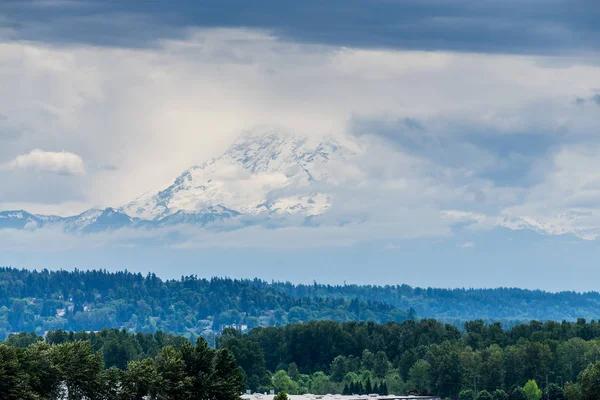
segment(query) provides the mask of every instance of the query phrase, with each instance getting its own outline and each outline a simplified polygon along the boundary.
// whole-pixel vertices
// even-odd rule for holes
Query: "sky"
[[[313,138],[332,136],[358,143],[365,149],[353,168],[361,178],[338,184],[332,214],[352,221],[342,226],[325,221],[317,227],[285,226],[275,230],[257,227],[223,232],[187,228],[158,234],[130,230],[78,237],[53,231],[0,231],[0,265],[33,268],[101,268],[153,272],[170,279],[182,275],[249,277],[304,282],[394,284],[440,287],[522,287],[552,290],[595,290],[600,273],[594,263],[600,254],[600,9],[595,0],[489,0],[476,2],[463,0],[307,0],[294,5],[276,0],[257,1],[3,0],[0,11],[0,210],[24,209],[34,213],[73,215],[93,207],[120,207],[145,192],[163,189],[186,168],[221,154],[241,132],[265,125]]]

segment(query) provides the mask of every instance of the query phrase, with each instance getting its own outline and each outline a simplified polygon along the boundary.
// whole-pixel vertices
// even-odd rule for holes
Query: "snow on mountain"
[[[205,163],[190,168],[182,173],[171,186],[155,194],[147,193],[120,209],[130,216],[157,221],[181,212],[196,213],[209,207],[219,206],[243,214],[255,215],[264,214],[297,214],[308,216],[323,214],[332,205],[330,196],[316,189],[317,183],[334,183],[335,174],[331,167],[337,164],[341,164],[353,156],[354,152],[332,140],[311,143],[309,139],[273,132],[262,135],[245,135],[236,140],[222,156]]]
[[[44,224],[44,220],[39,217],[22,210],[14,210],[10,211],[4,211],[0,212],[0,229],[30,229],[35,228]]]
[[[585,240],[594,240],[600,236],[598,229],[592,226],[582,225],[577,223],[581,217],[587,217],[587,213],[582,213],[575,211],[571,211],[556,215],[551,218],[539,219],[527,216],[521,216],[503,217],[498,220],[497,225],[514,230],[530,230],[543,235],[562,235],[571,234]]]
[[[163,218],[157,222],[161,226],[184,224],[205,225],[217,221],[221,221],[236,217],[240,215],[240,213],[222,206],[210,206],[196,212],[191,212],[180,210],[175,213]]]
[[[221,221],[238,219],[243,224],[269,220],[280,221],[291,215],[307,218],[325,213],[331,205],[333,198],[323,190],[329,185],[336,184],[349,159],[354,156],[355,152],[333,140],[314,141],[274,131],[263,134],[247,134],[240,137],[219,157],[186,170],[169,187],[156,193],[147,193],[120,208],[90,209],[78,215],[67,217],[36,215],[21,211],[0,211],[0,228],[33,229],[45,226],[60,227],[66,231],[87,233],[131,227],[149,228],[182,224],[191,224],[201,226]]]
[[[136,221],[135,219],[120,211],[110,208],[104,209],[92,209],[75,216],[65,218],[61,221],[66,231],[87,233],[108,230],[113,230],[134,225]]]

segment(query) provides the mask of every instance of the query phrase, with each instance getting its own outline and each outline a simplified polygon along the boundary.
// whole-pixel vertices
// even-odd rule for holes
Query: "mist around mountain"
[[[122,206],[88,210],[80,214],[67,217],[33,214],[23,210],[0,211],[0,228],[31,230],[44,227],[58,227],[69,233],[88,233],[125,228],[151,228],[185,224],[199,226],[222,223],[225,228],[240,227],[258,224],[276,225],[287,217],[309,222],[311,217],[324,214],[331,206],[332,198],[327,192],[327,186],[336,184],[336,173],[342,170],[345,163],[356,155],[354,151],[332,139],[316,141],[277,131],[269,131],[258,134],[243,134],[219,157],[191,167],[179,175],[170,186],[156,193],[148,192]]]

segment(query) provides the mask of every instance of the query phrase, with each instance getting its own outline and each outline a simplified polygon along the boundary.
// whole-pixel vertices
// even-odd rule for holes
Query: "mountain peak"
[[[302,218],[307,218],[325,213],[332,204],[332,195],[323,192],[325,184],[334,182],[332,171],[340,169],[336,162],[344,163],[356,153],[332,139],[317,140],[313,138],[296,136],[276,129],[261,132],[253,131],[240,136],[221,156],[188,169],[178,176],[170,186],[156,193],[149,192],[120,208],[93,208],[74,216],[66,217],[34,215],[22,210],[0,212],[0,228],[35,229],[46,226],[58,226],[68,232],[81,232],[86,233],[140,226],[149,227],[183,224],[206,225],[230,219],[240,219],[227,226],[242,226],[251,221],[279,221],[292,215]]]
[[[154,194],[145,194],[120,209],[128,215],[144,219],[159,220],[181,211],[189,213],[198,212],[212,206],[221,206],[238,213],[249,214],[298,214],[308,216],[321,214],[329,207],[331,198],[325,194],[316,192],[312,186],[316,182],[323,182],[329,178],[328,163],[333,158],[346,159],[355,154],[331,139],[317,140],[293,135],[284,131],[272,129],[262,132],[252,131],[239,136],[228,149],[219,157],[190,168],[177,177],[169,187]]]

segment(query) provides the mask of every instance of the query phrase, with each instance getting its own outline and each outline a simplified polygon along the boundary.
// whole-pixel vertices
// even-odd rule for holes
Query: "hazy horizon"
[[[516,287],[532,289],[590,291],[600,277],[594,261],[600,254],[600,58],[600,8],[591,1],[491,1],[475,4],[466,0],[302,2],[290,10],[278,1],[163,2],[55,0],[3,1],[0,10],[0,122],[0,265],[22,268],[129,270],[173,278],[189,274],[321,283],[407,284],[420,287]]]

